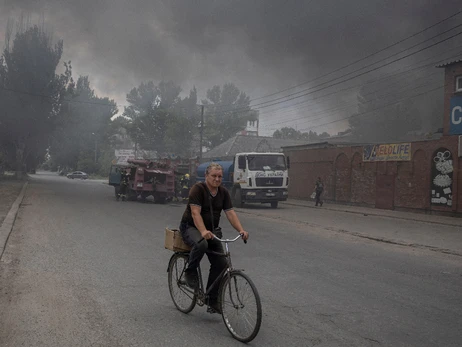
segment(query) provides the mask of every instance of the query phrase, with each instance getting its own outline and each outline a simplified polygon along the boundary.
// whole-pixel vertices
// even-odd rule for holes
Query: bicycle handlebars
[[[222,239],[218,238],[215,234],[213,238],[221,242],[234,242],[240,238],[242,238],[242,234],[239,234],[236,238],[232,239]],[[247,240],[243,240],[245,244],[247,244]]]

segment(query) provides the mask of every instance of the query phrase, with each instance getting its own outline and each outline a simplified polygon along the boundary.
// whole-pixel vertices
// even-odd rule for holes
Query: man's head
[[[223,176],[223,169],[221,165],[217,163],[211,163],[207,168],[205,174],[205,179],[206,183],[209,188],[216,188],[221,185],[222,180]]]

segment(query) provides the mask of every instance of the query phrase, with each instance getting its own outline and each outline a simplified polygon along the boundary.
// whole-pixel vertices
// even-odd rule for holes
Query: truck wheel
[[[275,201],[271,202],[271,208],[277,208],[278,206],[278,201]]]
[[[242,203],[241,190],[240,188],[236,188],[234,194],[233,204],[236,208],[240,208],[242,207]]]

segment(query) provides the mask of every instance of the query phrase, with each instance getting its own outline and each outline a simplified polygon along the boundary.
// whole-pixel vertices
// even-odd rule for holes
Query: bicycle
[[[186,314],[192,311],[196,304],[202,306],[207,302],[209,293],[215,286],[219,285],[219,303],[223,320],[230,334],[236,339],[242,342],[249,342],[257,336],[261,325],[262,317],[261,301],[257,289],[249,277],[241,270],[233,269],[228,244],[236,241],[242,236],[240,235],[233,239],[221,239],[214,235],[215,239],[225,244],[226,251],[223,253],[207,251],[227,258],[227,266],[212,284],[208,290],[204,291],[202,275],[200,265],[198,269],[199,285],[195,290],[187,285],[184,279],[184,273],[188,263],[189,256],[189,252],[175,252],[170,259],[168,267],[168,281],[170,294],[174,304],[178,310]]]

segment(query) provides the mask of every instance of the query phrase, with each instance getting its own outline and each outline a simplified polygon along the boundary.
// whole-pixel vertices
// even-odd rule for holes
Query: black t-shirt
[[[210,207],[210,201],[211,199],[213,210],[213,225],[215,228],[219,226],[221,211],[227,211],[233,209],[230,195],[227,189],[221,186],[218,187],[217,193],[214,197],[209,191],[204,183],[197,183],[190,189],[189,196],[189,201],[181,221],[182,223],[186,223],[192,226],[195,226],[191,211],[191,205],[201,206],[201,214],[205,227],[212,232],[212,225]]]

